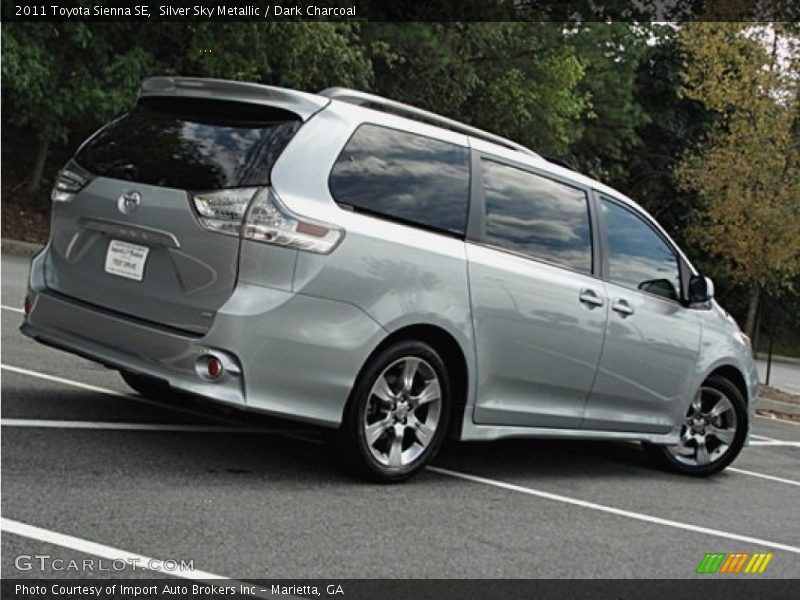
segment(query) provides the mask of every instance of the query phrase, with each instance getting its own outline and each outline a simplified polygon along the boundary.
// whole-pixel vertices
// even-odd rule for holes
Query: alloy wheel
[[[435,371],[428,362],[418,357],[408,356],[394,361],[377,377],[371,389],[363,419],[364,434],[369,451],[378,463],[391,468],[403,467],[415,461],[431,444],[435,436],[442,410],[441,384]]]
[[[733,403],[724,393],[717,389],[709,387],[701,387],[689,408],[681,428],[680,441],[677,445],[669,446],[668,450],[677,461],[690,466],[703,466],[716,462],[727,453],[734,441],[737,429],[737,418]]]

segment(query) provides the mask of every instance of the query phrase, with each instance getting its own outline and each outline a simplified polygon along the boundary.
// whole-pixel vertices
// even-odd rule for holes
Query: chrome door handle
[[[613,302],[611,306],[612,310],[624,316],[628,316],[633,314],[634,310],[625,299],[618,299]]]
[[[603,299],[599,297],[595,291],[591,289],[587,288],[580,291],[579,298],[580,302],[594,307],[598,307],[603,305],[604,303]]]

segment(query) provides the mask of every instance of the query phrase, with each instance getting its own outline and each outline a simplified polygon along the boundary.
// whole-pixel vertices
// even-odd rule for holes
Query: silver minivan
[[[481,440],[520,437],[639,441],[662,466],[691,475],[710,475],[728,466],[745,444],[759,385],[748,339],[714,299],[712,282],[699,274],[661,227],[633,201],[599,182],[552,163],[517,143],[426,111],[361,92],[336,87],[316,94],[246,83],[194,78],[162,77],[146,80],[133,110],[94,133],[59,174],[53,192],[50,242],[32,261],[23,333],[38,341],[113,367],[138,393],[159,399],[172,388],[237,408],[310,422],[337,430],[343,453],[365,476],[378,481],[402,481],[431,461],[446,438]]]

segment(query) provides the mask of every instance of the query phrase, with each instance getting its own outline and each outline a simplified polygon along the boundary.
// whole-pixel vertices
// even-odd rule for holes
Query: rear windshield
[[[290,111],[256,104],[189,98],[142,98],[131,112],[108,126],[86,144],[76,156],[76,161],[95,175],[185,190],[205,190],[268,184],[272,166],[303,122]]]

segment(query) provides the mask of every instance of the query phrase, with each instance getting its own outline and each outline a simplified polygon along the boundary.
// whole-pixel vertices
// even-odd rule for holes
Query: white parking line
[[[800,446],[800,441],[778,439],[753,433],[751,433],[750,436],[749,445],[754,446]]]
[[[5,364],[0,364],[0,369],[6,370],[17,373],[45,380],[72,386],[91,391],[109,395],[134,399],[139,399],[129,394],[116,390],[101,387],[75,381],[48,374],[30,370]],[[155,404],[160,406],[160,404],[146,401],[148,403]]]
[[[152,401],[143,397],[76,381],[22,368],[4,364],[0,364],[0,369],[7,370],[12,372],[87,390],[94,392],[123,398],[132,401],[194,416],[230,424],[230,432],[244,432],[265,433],[316,444],[325,444],[322,440],[304,435],[303,432],[295,432],[276,429],[264,429],[254,428],[235,420],[208,414],[202,412]],[[205,426],[201,431],[210,431],[209,426]],[[68,423],[68,421],[54,421],[51,423]],[[93,427],[97,430],[102,427]],[[53,428],[57,425],[49,425]],[[218,427],[218,431],[223,429]]]
[[[443,468],[428,466],[427,470],[446,476],[529,495],[567,504],[631,519],[707,535],[732,540],[768,547],[793,553],[800,554],[800,547],[790,545],[705,527],[658,517],[583,500],[571,497],[513,484]]]
[[[752,440],[749,442],[749,446],[753,446],[786,447],[793,447],[800,448],[800,442],[795,442],[779,440]]]
[[[98,393],[124,398],[128,400],[173,411],[200,417],[233,425],[243,426],[239,421],[214,415],[210,415],[202,412],[158,402],[136,395],[80,382],[40,372],[4,364],[0,364],[0,369],[7,370],[16,373],[44,380],[62,384]]]
[[[793,480],[760,473],[742,469],[733,467],[727,467],[726,471],[729,471],[740,474],[764,479],[767,480],[779,482],[800,487],[800,481]]]
[[[234,586],[238,590],[255,588],[255,592],[244,594],[255,597],[272,599],[276,597],[271,591],[240,580],[196,569],[182,571],[169,569],[164,566],[170,560],[162,560],[123,550],[95,542],[2,517],[0,521],[0,528],[3,532],[55,545],[112,561],[122,561],[136,566],[139,571],[143,569],[160,573],[164,575],[201,582],[207,582],[210,587]],[[290,595],[280,595],[287,600],[301,600],[300,596]],[[211,581],[221,581],[225,582],[217,584]]]
[[[150,557],[49,530],[3,517],[0,521],[0,529],[5,532],[74,550],[113,561],[119,560],[170,576],[198,580],[209,580],[230,579],[230,578],[200,570],[174,571],[164,568],[164,561]]]
[[[286,437],[316,444],[321,444],[325,442],[306,434],[313,432],[301,430],[288,430],[272,428],[253,428],[213,426],[178,424],[82,421],[66,420],[25,419],[3,418],[0,422],[0,426],[7,427],[34,428],[94,430],[151,431],[214,433],[257,434],[268,434]]]
[[[2,418],[0,422],[0,426],[7,427],[39,428],[75,429],[114,430],[149,431],[197,432],[212,433],[270,433],[275,430],[250,428],[177,424],[147,423],[115,422],[78,421],[70,420],[23,419],[9,418]]]
[[[22,309],[6,305],[0,305],[0,306],[3,310],[7,310],[19,313],[24,314],[24,310]]]

